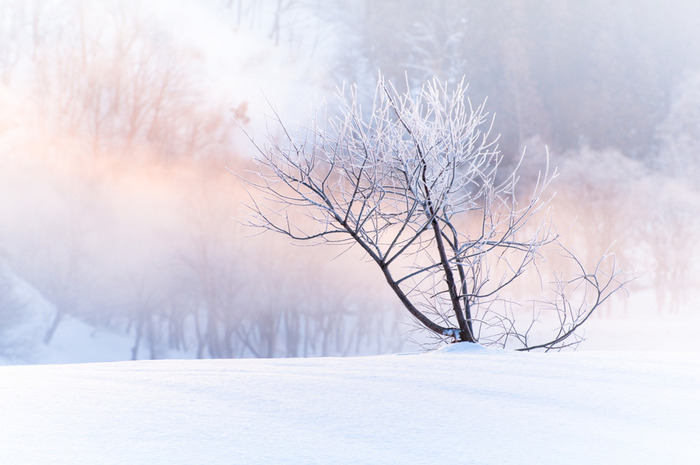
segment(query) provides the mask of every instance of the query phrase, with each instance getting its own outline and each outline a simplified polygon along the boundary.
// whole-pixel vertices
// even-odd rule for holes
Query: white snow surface
[[[147,361],[65,365],[0,367],[0,463],[7,465],[52,464],[433,464],[696,464],[700,447],[700,354],[664,352],[576,352],[552,354],[516,353],[460,343],[432,353],[349,358]]]

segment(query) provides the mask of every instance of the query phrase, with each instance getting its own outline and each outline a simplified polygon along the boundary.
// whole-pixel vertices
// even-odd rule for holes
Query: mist
[[[433,75],[452,84],[466,77],[471,98],[493,114],[505,165],[515,166],[525,150],[520,187],[533,185],[548,156],[561,173],[554,185],[553,216],[566,241],[590,261],[610,251],[635,279],[628,286],[628,297],[621,296],[596,315],[583,348],[641,348],[651,338],[662,348],[689,348],[698,300],[700,132],[700,58],[694,45],[700,42],[700,7],[691,2],[464,1],[270,1],[230,0],[141,2],[125,0],[98,1],[0,0],[0,286],[9,290],[0,304],[0,355],[27,361],[74,322],[127,338],[130,358],[348,355],[395,352],[412,346],[413,326],[378,274],[358,251],[298,247],[281,238],[246,227],[246,174],[255,155],[247,136],[262,138],[268,131],[265,116],[274,111],[288,124],[309,120],[314,102],[331,101],[336,87],[355,82],[369,105],[378,72],[400,87],[418,88]]]

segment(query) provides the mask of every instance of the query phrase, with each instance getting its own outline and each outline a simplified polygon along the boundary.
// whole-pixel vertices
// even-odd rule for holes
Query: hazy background
[[[381,275],[355,253],[335,258],[340,250],[297,248],[270,234],[259,236],[243,227],[245,191],[233,172],[244,174],[253,155],[240,127],[259,137],[266,131],[264,117],[272,104],[287,122],[305,121],[314,103],[331,96],[338,84],[357,82],[369,100],[379,70],[400,86],[416,88],[433,75],[452,83],[466,76],[472,99],[494,113],[506,165],[513,165],[527,146],[523,185],[533,181],[544,163],[546,148],[562,174],[556,183],[555,220],[566,241],[590,261],[612,247],[622,267],[636,274],[627,298],[617,298],[591,321],[583,348],[694,349],[700,320],[698,297],[700,133],[700,4],[684,1],[511,0],[501,1],[180,0],[160,1],[0,0],[0,359],[15,361],[63,361],[108,358],[346,355],[392,352],[411,348],[412,328],[395,298],[383,288]]]

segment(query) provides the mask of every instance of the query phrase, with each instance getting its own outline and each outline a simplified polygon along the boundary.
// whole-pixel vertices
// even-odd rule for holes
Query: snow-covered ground
[[[588,352],[550,354],[527,354],[485,349],[462,343],[429,354],[344,358],[241,360],[149,361],[73,365],[0,367],[0,463],[8,465],[51,464],[334,464],[417,464],[440,463],[477,464],[696,464],[700,446],[700,353]]]

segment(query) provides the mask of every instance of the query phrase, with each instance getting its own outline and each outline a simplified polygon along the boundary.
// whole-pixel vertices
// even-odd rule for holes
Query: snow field
[[[42,464],[329,464],[448,463],[477,464],[621,464],[696,463],[700,425],[700,354],[587,352],[552,354],[527,354],[485,349],[466,344],[427,354],[345,358],[242,360],[150,361],[74,365],[0,367],[0,463],[9,465]]]

